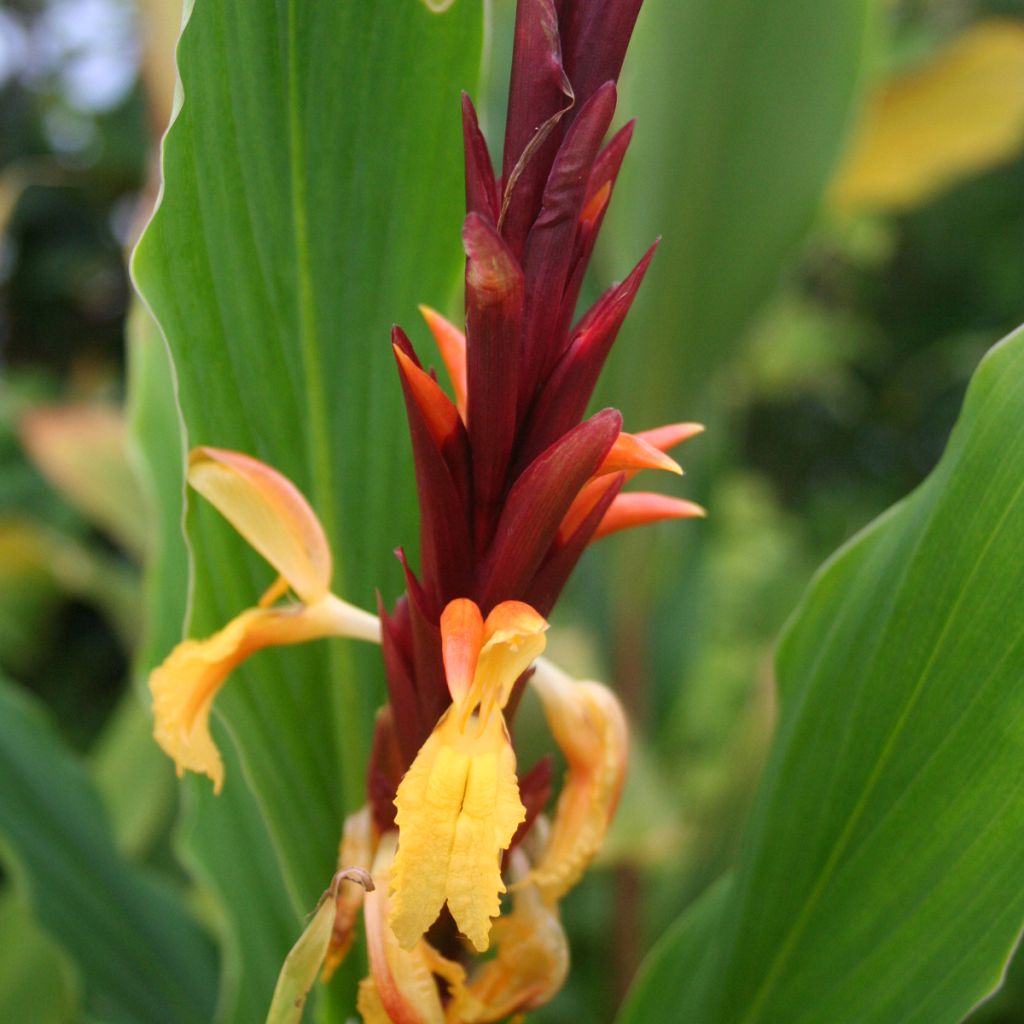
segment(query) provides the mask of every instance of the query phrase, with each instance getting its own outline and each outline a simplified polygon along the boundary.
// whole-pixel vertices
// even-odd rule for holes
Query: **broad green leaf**
[[[178,846],[180,855],[194,877],[216,896],[215,916],[223,958],[217,1021],[243,1024],[264,1019],[269,1006],[278,972],[290,947],[302,929],[302,918],[295,914],[283,886],[280,867],[257,804],[246,787],[236,787],[214,800],[204,790],[205,780],[188,779],[184,788],[184,811]],[[231,745],[224,747],[226,767],[236,772],[243,770]]]
[[[181,509],[185,484],[183,430],[175,394],[174,371],[167,348],[153,319],[138,302],[130,312],[127,329],[129,456],[144,499],[147,534],[143,579],[144,622],[141,637],[136,647],[134,669],[140,689],[149,671],[180,638],[188,604],[189,569],[187,547],[181,526]]]
[[[87,1005],[94,1016],[107,1021],[192,1022],[211,1019],[216,991],[214,951],[208,939],[173,892],[153,874],[125,859],[117,850],[100,800],[82,765],[69,751],[36,705],[10,684],[0,682],[0,835],[5,852],[5,866],[13,867],[41,925],[76,961],[82,977]]]
[[[276,973],[300,925],[286,893],[277,856],[249,786],[232,785],[217,799],[210,795],[205,781],[189,780],[184,788],[177,849],[192,875],[214,898],[213,914],[221,941],[222,969],[217,1020],[244,1023],[261,1019],[269,1004]],[[129,334],[131,419],[138,475],[149,499],[152,546],[145,568],[146,629],[135,662],[140,682],[180,636],[187,605],[188,555],[179,517],[184,482],[183,445],[170,356],[153,320],[139,307],[133,312]],[[237,779],[243,771],[228,741],[223,746],[228,772]],[[150,739],[154,753],[171,769],[170,764]]]
[[[416,549],[415,492],[401,397],[390,350],[389,327],[396,321],[415,327],[418,301],[443,305],[457,278],[462,193],[458,90],[477,85],[482,41],[480,0],[459,0],[440,15],[418,0],[317,4],[198,0],[189,13],[178,48],[181,101],[163,147],[164,195],[133,259],[134,276],[170,347],[187,446],[203,443],[247,451],[293,478],[320,515],[335,550],[334,590],[349,600],[373,608],[377,586],[390,602],[403,585],[391,550],[399,543]],[[301,920],[331,877],[344,814],[362,801],[373,711],[383,698],[382,669],[376,650],[321,644],[260,654],[233,679],[217,703],[219,741],[236,745],[241,758],[216,801],[202,782],[191,788],[197,821],[214,816],[228,799],[239,803],[222,814],[237,821],[258,806],[290,898],[294,929],[281,957],[301,930]],[[189,544],[196,575],[189,632],[205,636],[254,601],[272,580],[271,570],[208,508],[189,502]],[[229,895],[231,862],[253,837],[243,830],[214,847],[195,831],[190,848],[219,892]],[[248,908],[249,923],[277,949],[279,903],[273,893],[261,932],[258,906]],[[165,533],[164,561],[173,562],[176,540]],[[265,959],[245,966],[263,972]]]
[[[1024,331],[1018,331],[988,354],[972,381],[959,422],[939,466],[921,487],[851,542],[820,573],[783,637],[776,662],[783,707],[775,745],[744,840],[735,879],[708,932],[708,963],[691,973],[683,958],[690,932],[660,947],[622,1015],[623,1024],[648,1020],[644,1012],[662,989],[675,988],[679,1018],[714,1024],[779,1021],[872,1024],[957,1022],[996,987],[1024,924],[1023,849],[1024,797],[1017,782],[1024,753],[1024,437]]]

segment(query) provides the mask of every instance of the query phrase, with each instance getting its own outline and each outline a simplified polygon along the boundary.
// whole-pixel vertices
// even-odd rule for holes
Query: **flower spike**
[[[599,376],[658,246],[656,240],[620,284],[611,285],[587,311],[577,310],[582,284],[632,136],[633,121],[606,139],[616,109],[616,81],[642,0],[518,0],[504,146],[497,172],[469,96],[462,97],[466,215],[463,225],[465,321],[455,325],[428,307],[420,307],[450,379],[448,394],[399,326],[392,330],[393,352],[410,432],[420,514],[418,566],[398,547],[406,591],[390,608],[379,596],[380,621],[331,593],[331,554],[324,531],[300,493],[273,469],[238,453],[203,447],[192,454],[190,480],[276,570],[277,577],[258,602],[209,639],[182,642],[151,676],[158,739],[181,770],[205,771],[220,789],[224,769],[208,728],[212,702],[233,668],[260,648],[334,635],[380,640],[390,703],[377,714],[367,773],[367,808],[346,821],[342,858],[361,866],[372,862],[378,889],[337,893],[331,934],[315,929],[329,974],[352,943],[357,907],[362,903],[372,973],[360,985],[358,1006],[366,1024],[485,1024],[528,1011],[547,1001],[563,983],[569,959],[556,905],[596,854],[614,813],[627,765],[626,715],[609,689],[595,682],[577,682],[544,661],[546,617],[590,542],[619,530],[663,519],[700,517],[704,510],[680,498],[622,490],[640,470],[683,471],[667,451],[703,429],[687,422],[630,434],[612,407],[586,417]],[[568,769],[559,790],[546,757],[520,781],[509,726],[525,684],[534,686]],[[470,965],[470,948],[484,952],[493,941],[498,950],[484,963]],[[511,912],[498,917],[507,880],[514,885]],[[550,829],[544,809],[553,788],[558,792]]]

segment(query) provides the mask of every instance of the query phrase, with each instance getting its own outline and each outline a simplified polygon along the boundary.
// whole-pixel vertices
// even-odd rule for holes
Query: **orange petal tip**
[[[331,552],[322,526],[301,492],[283,475],[261,461],[239,452],[205,446],[194,448],[189,456],[188,479],[192,487],[206,498],[231,524],[283,577],[304,602],[311,603],[328,592],[332,571]]]

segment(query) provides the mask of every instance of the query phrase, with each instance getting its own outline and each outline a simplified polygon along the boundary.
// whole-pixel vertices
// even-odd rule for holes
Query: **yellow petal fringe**
[[[374,864],[375,891],[365,896],[364,913],[371,973],[359,986],[357,1007],[366,1024],[445,1024],[445,1014],[435,976],[439,975],[447,981],[449,988],[457,991],[463,983],[464,972],[461,966],[442,957],[421,937],[408,949],[402,948],[388,922],[391,909],[388,892],[393,876],[396,840],[394,832],[382,838]]]
[[[499,919],[493,927],[493,938],[497,951],[496,955],[478,968],[463,989],[457,990],[448,1021],[462,1024],[489,1024],[539,1007],[550,1001],[563,985],[569,969],[569,947],[556,908],[546,902],[536,885],[517,885],[511,913]],[[529,866],[522,851],[518,849],[511,856],[514,875],[525,876]]]
[[[461,730],[456,716],[450,708],[420,751],[399,786],[395,801],[400,842],[392,873],[393,897],[390,924],[403,950],[412,950],[447,902],[457,926],[479,952],[488,948],[491,919],[500,913],[499,895],[505,891],[500,872],[500,858],[525,816],[516,778],[516,760],[501,714],[471,722],[465,731]]]

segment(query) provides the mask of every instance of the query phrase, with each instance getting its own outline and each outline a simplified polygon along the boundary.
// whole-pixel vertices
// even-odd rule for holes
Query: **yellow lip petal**
[[[543,651],[546,643],[544,633],[548,627],[546,620],[527,603],[516,601],[503,602],[495,606],[483,621],[477,604],[468,599],[455,599],[446,606],[441,618],[442,648],[448,685],[459,717],[459,728],[465,728],[471,714],[479,707],[481,723],[486,723],[495,707],[504,709],[516,680]]]
[[[556,907],[545,902],[536,886],[530,884],[516,888],[512,912],[500,918],[492,928],[497,954],[474,971],[465,987],[458,995],[453,1009],[455,1017],[463,1024],[487,1024],[538,1008],[551,1000],[563,985],[569,968],[569,948]],[[525,857],[518,848],[511,856],[514,872],[524,876],[529,869]]]
[[[388,922],[391,911],[389,892],[392,884],[396,836],[391,832],[382,838],[374,863],[373,874],[376,887],[364,900],[364,914],[371,974],[359,987],[358,1008],[367,1024],[444,1024],[445,1015],[434,974],[442,975],[451,988],[458,990],[465,975],[460,966],[444,959],[432,949],[424,939],[418,938],[408,949],[401,946]]]
[[[189,455],[189,483],[224,515],[232,525],[287,581],[304,602],[312,603],[328,592],[332,571],[331,553],[321,524],[301,493],[287,478],[265,464],[241,453],[209,447],[199,447]]]
[[[328,594],[314,605],[250,609],[239,615],[213,636],[203,640],[189,639],[176,646],[166,660],[151,673],[149,681],[155,719],[154,735],[158,743],[175,762],[179,776],[187,770],[209,775],[218,793],[223,783],[223,762],[208,728],[213,699],[233,669],[256,651],[269,646],[288,645],[328,636],[352,636],[373,641],[379,637],[378,619]]]
[[[624,713],[618,700],[608,688],[596,682],[573,680],[549,663],[541,660],[530,682],[540,697],[550,729],[568,762],[568,773],[556,808],[549,839],[541,859],[529,876],[549,902],[558,900],[576,883],[604,840],[620,796],[628,760],[628,729]]]
[[[467,712],[477,703],[481,704],[480,720],[487,721],[494,707],[503,709],[507,703],[515,682],[544,651],[546,644],[547,621],[527,603],[516,601],[506,601],[495,606],[484,621],[484,640],[471,693],[463,706]]]
[[[525,814],[518,792],[515,757],[500,713],[481,725],[480,730],[463,731],[451,710],[443,716],[401,782],[395,800],[400,841],[391,876],[393,892],[390,922],[401,948],[410,950],[435,920],[446,901],[459,930],[481,951],[487,948],[491,919],[499,914],[499,894],[505,892],[500,873],[500,854],[508,847]]]

